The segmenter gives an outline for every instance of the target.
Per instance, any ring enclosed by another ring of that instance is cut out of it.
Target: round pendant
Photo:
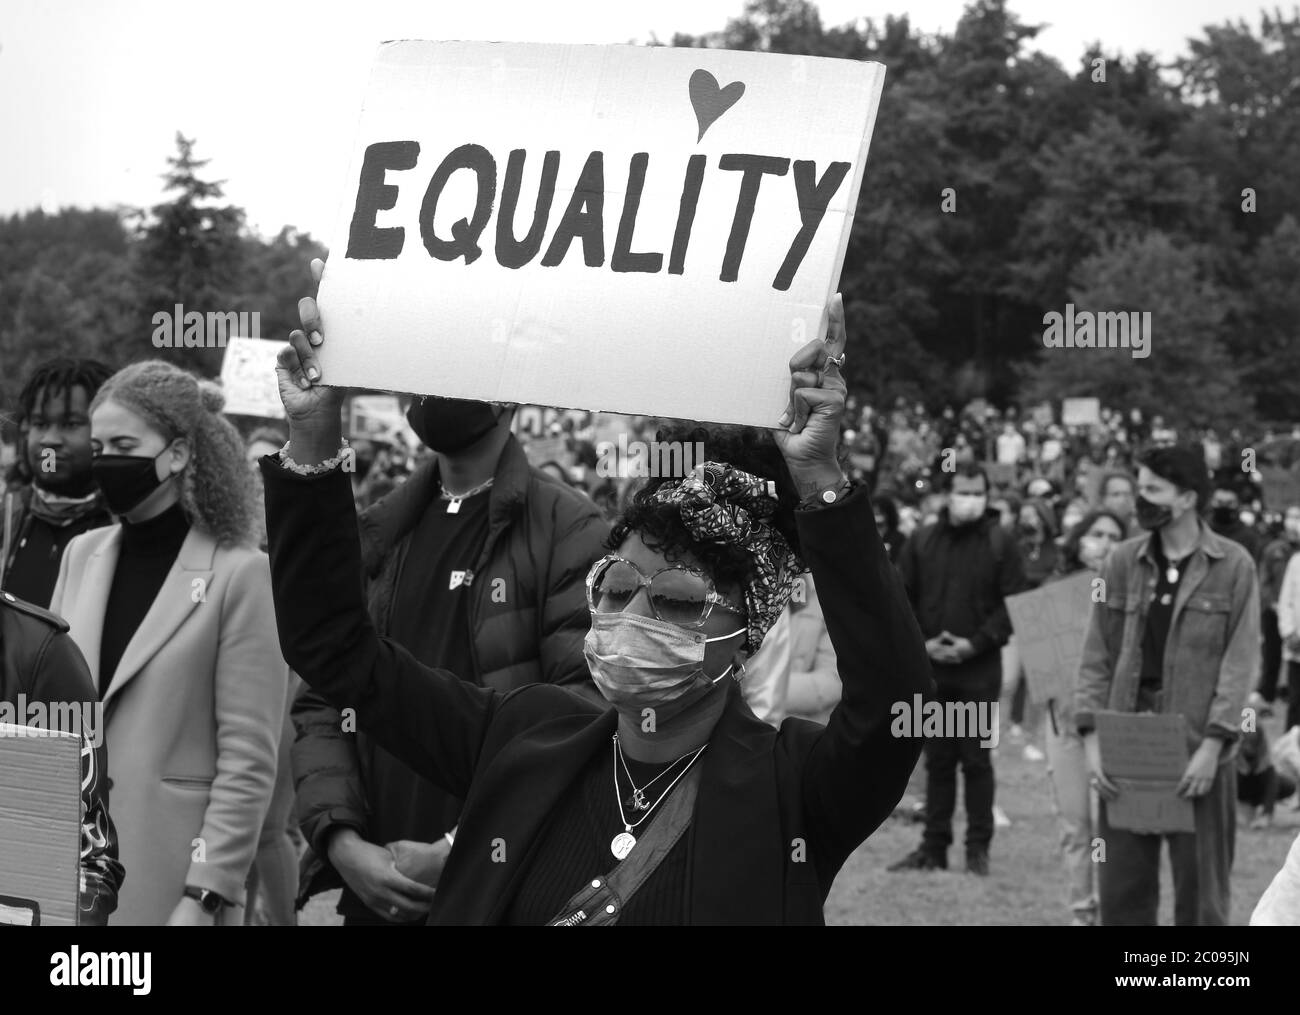
[[[1177,582],[1179,577],[1179,570],[1171,566],[1166,570],[1166,578],[1169,584],[1173,584]]]
[[[635,837],[627,832],[622,832],[615,836],[611,843],[611,851],[615,858],[619,860],[623,859],[629,854],[636,843]]]

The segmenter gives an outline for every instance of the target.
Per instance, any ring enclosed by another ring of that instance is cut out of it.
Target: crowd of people
[[[1111,826],[1106,805],[1120,790],[1104,769],[1095,736],[1097,711],[1176,712],[1187,718],[1189,762],[1178,791],[1194,801],[1196,832],[1168,835],[1177,923],[1226,924],[1237,803],[1265,825],[1300,782],[1300,504],[1263,504],[1257,477],[1241,470],[1242,434],[1174,433],[1160,418],[1103,409],[1096,424],[1058,425],[1047,410],[870,408],[846,393],[839,371],[845,335],[832,307],[832,335],[795,355],[787,420],[775,433],[645,418],[627,420],[630,439],[700,443],[708,459],[675,476],[619,476],[599,467],[591,417],[564,418],[566,461],[531,463],[511,405],[416,397],[403,404],[421,449],[350,444],[340,429],[340,390],[325,386],[315,354],[324,340],[310,299],[302,322],[277,370],[288,423],[237,429],[223,413],[220,387],[161,360],[110,371],[94,361],[54,359],[30,375],[13,414],[21,437],[3,500],[0,701],[23,693],[102,706],[105,743],[84,751],[81,922],[122,924],[291,923],[309,897],[337,888],[343,924],[814,923],[842,863],[898,805],[924,746],[925,788],[922,841],[892,871],[946,869],[960,772],[966,793],[965,870],[985,876],[996,861],[994,748],[971,731],[915,739],[889,732],[892,704],[920,699],[986,708],[1009,694],[1014,731],[1026,726],[1025,681],[1005,597],[1083,573],[1105,582],[1069,692],[1046,703],[1042,744],[1061,829],[1063,894],[1074,924],[1153,924],[1161,837]],[[1273,744],[1243,714],[1277,709],[1288,732]],[[1090,860],[1095,835],[1108,841],[1107,864]]]

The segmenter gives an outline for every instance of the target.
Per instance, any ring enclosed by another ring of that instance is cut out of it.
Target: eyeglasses
[[[687,628],[698,628],[704,624],[715,606],[739,616],[744,612],[729,603],[717,593],[711,579],[697,571],[680,566],[664,568],[647,576],[633,563],[615,555],[608,555],[595,563],[588,575],[586,583],[588,605],[592,613],[612,614],[622,612],[643,588],[647,588],[651,610],[657,619]]]

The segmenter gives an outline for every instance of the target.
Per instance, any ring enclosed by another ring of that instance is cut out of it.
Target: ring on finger
[[[839,356],[828,356],[826,361],[828,365],[833,364],[839,368],[843,368],[846,359],[846,355],[843,351]]]

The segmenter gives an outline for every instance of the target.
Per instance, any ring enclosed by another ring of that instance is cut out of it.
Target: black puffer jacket
[[[0,701],[12,707],[0,710],[0,721],[12,717],[20,725],[27,725],[35,705],[43,705],[47,720],[39,725],[60,727],[58,720],[68,712],[48,709],[52,705],[98,705],[98,697],[82,654],[68,634],[68,625],[58,616],[6,593],[0,593]],[[80,853],[80,925],[103,925],[117,906],[117,895],[125,873],[118,859],[117,835],[108,812],[107,752],[104,745],[102,721],[92,729],[64,729],[82,735],[82,831]]]
[[[469,608],[475,683],[504,693],[534,683],[570,685],[603,705],[584,662],[582,644],[589,626],[584,583],[592,563],[602,555],[608,528],[591,499],[529,465],[521,445],[511,436],[503,450],[489,495],[489,531],[472,576],[491,576],[493,581],[466,578],[476,592]],[[343,716],[308,688],[291,709],[297,736],[292,751],[299,824],[311,848],[303,858],[299,902],[342,882],[323,857],[325,842],[333,828],[349,825],[364,834],[368,824],[367,769],[375,746],[364,737],[344,730]],[[394,593],[408,551],[410,534],[438,488],[436,460],[417,471],[403,485],[361,514],[358,521],[370,616],[380,636],[388,635]]]

